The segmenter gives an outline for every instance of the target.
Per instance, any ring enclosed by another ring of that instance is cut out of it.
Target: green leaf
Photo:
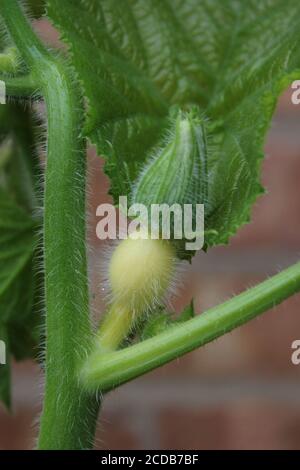
[[[23,286],[23,277],[27,278],[31,275],[28,271],[28,264],[31,263],[35,245],[34,231],[36,227],[35,223],[28,214],[13,201],[7,193],[0,189],[0,308],[0,322],[11,322],[17,316],[24,316],[28,302],[28,298],[32,298],[31,289]],[[23,306],[18,313],[16,311],[20,301]]]
[[[163,310],[156,313],[152,313],[150,317],[146,319],[146,321],[143,326],[140,336],[142,341],[155,336],[163,332],[168,328],[173,326],[179,323],[183,323],[189,320],[195,316],[193,301],[188,305],[184,308],[180,315],[174,318],[174,315],[167,311]]]
[[[155,314],[151,314],[151,316],[147,320],[141,334],[141,340],[144,340],[152,337],[155,336],[165,330],[171,323],[171,318],[169,313],[165,311],[162,311]]]
[[[180,314],[176,321],[178,323],[184,322],[188,320],[189,320],[195,316],[194,306],[193,301],[185,308],[184,309]]]
[[[44,15],[45,11],[45,1],[43,0],[27,0],[27,5],[29,9],[30,14],[34,16],[34,18],[39,18]]]
[[[8,345],[8,335],[6,326],[0,323],[0,382],[0,399],[5,405],[8,410],[11,404],[11,396],[10,391],[11,381],[10,366],[10,362],[9,357],[7,353]],[[5,363],[2,363],[3,358],[5,361]]]
[[[34,232],[36,228],[36,223],[21,207],[16,204],[9,194],[0,189],[0,340],[5,341],[7,349],[7,362],[12,354],[17,360],[36,355],[36,347],[39,318],[36,311],[36,286],[37,280],[34,274],[36,262],[34,258],[35,242]],[[1,381],[0,388],[0,396],[8,407],[9,403],[8,393],[9,381],[9,366],[1,366],[0,377]]]
[[[106,171],[111,180],[111,192],[117,204],[119,195],[129,195],[153,148],[157,146],[166,130],[169,108],[175,104],[183,109],[196,104],[213,125],[209,140],[211,149],[208,156],[208,201],[212,210],[206,218],[207,246],[226,242],[241,225],[249,221],[251,205],[263,191],[260,182],[260,162],[263,156],[264,139],[279,95],[300,72],[300,0],[184,0],[106,0],[98,1],[90,0],[66,1],[48,0],[48,15],[61,32],[63,40],[69,43],[72,61],[88,100],[87,133],[93,143],[97,144],[98,154],[106,156]]]
[[[35,138],[33,129],[32,114],[30,110],[17,105],[8,104],[0,108],[0,330],[5,332],[7,339],[7,361],[8,365],[12,356],[18,360],[37,356],[40,339],[41,315],[42,305],[41,298],[43,276],[39,268],[39,260],[41,256],[36,234],[42,221],[35,216],[37,207],[40,203],[40,197],[38,193],[40,174],[38,158],[34,151],[35,147]],[[8,384],[9,372],[7,366],[6,375]]]
[[[37,206],[41,204],[40,196],[40,179],[41,175],[40,164],[36,151],[36,141],[39,141],[41,137],[41,130],[35,131],[36,120],[31,110],[22,106],[9,103],[4,106],[0,106],[0,188],[9,193],[16,203],[28,212],[36,211]]]

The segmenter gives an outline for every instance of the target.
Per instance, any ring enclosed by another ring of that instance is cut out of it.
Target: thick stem
[[[39,84],[46,101],[48,122],[48,142],[45,197],[44,238],[46,319],[47,344],[46,349],[46,387],[39,442],[39,449],[77,449],[90,448],[93,442],[98,406],[96,397],[83,390],[78,381],[78,368],[88,353],[91,345],[91,331],[89,317],[85,238],[85,145],[82,136],[83,106],[80,94],[74,79],[66,65],[50,55],[32,31],[16,0],[0,0],[1,11],[8,29],[20,52],[30,68],[34,78]]]
[[[82,380],[88,389],[106,391],[162,365],[192,350],[209,342],[243,324],[276,305],[295,293],[300,292],[300,262],[293,266],[226,302],[198,316],[179,325],[173,326],[161,334],[137,344],[121,350],[103,355],[97,350],[89,357],[82,371]]]
[[[80,95],[74,92],[74,82],[66,70],[53,66],[46,75],[48,82],[44,89],[48,115],[48,146],[45,197],[45,220],[44,235],[45,257],[47,326],[46,389],[44,412],[41,423],[40,448],[76,449],[90,447],[93,441],[97,404],[95,399],[85,394],[78,383],[77,376],[78,366],[87,354],[91,340],[89,320],[85,241],[85,146],[81,136],[81,105]]]

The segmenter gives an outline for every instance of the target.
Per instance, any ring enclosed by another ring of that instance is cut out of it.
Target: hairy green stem
[[[6,87],[6,92],[8,96],[13,97],[31,97],[35,98],[39,93],[39,84],[30,73],[30,75],[16,77],[12,77],[0,76],[0,80],[4,82]]]
[[[179,325],[173,326],[164,332],[150,339],[124,349],[102,355],[99,349],[94,351],[87,361],[81,373],[82,381],[88,389],[106,391],[162,365],[192,350],[209,342],[243,324],[276,305],[295,293],[300,292],[300,262],[224,303],[198,316]]]
[[[2,72],[13,73],[13,74],[17,72],[18,68],[18,53],[17,49],[13,47],[8,47],[10,48],[6,48],[4,52],[0,54],[0,69]]]
[[[80,93],[74,78],[67,66],[48,52],[33,32],[16,0],[0,0],[1,12],[11,36],[31,71],[34,80],[38,82],[47,106],[48,130],[48,140],[45,195],[44,241],[46,315],[46,386],[39,442],[39,449],[77,449],[90,448],[93,443],[98,404],[96,397],[83,390],[78,381],[78,369],[89,351],[91,342],[91,331],[89,317],[85,238],[85,143],[82,136],[83,106]]]

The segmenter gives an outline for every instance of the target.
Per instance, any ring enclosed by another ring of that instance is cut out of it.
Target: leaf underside
[[[8,407],[10,403],[10,387],[9,366],[10,354],[19,359],[33,355],[32,349],[35,345],[34,330],[38,317],[33,314],[34,295],[33,256],[34,249],[33,222],[27,214],[11,200],[9,194],[0,191],[0,339],[6,343],[7,365],[1,365],[1,380],[0,397]]]
[[[38,260],[36,246],[36,235],[38,223],[31,215],[34,205],[34,189],[32,181],[32,170],[31,166],[36,157],[32,155],[33,144],[29,111],[10,104],[0,107],[0,340],[5,342],[6,354],[6,364],[0,365],[0,398],[9,409],[11,403],[10,392],[10,363],[12,355],[17,360],[36,356],[38,351],[37,346],[39,335],[41,300],[40,293],[41,274],[37,272]]]
[[[251,206],[263,191],[260,182],[260,163],[263,156],[264,139],[272,117],[278,96],[297,75],[300,65],[300,4],[298,0],[195,0],[101,0],[87,0],[69,1],[48,0],[48,15],[70,47],[71,59],[88,100],[87,135],[97,147],[98,154],[106,157],[106,171],[111,180],[111,192],[117,204],[119,195],[129,195],[139,172],[151,152],[163,136],[170,106],[176,104],[183,108],[196,103],[214,126],[210,136],[210,151],[208,157],[209,202],[213,210],[206,219],[206,230],[216,230],[218,235],[213,234],[205,239],[208,246],[227,242],[240,226],[249,221]]]

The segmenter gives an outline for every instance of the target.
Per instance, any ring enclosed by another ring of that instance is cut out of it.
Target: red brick
[[[132,450],[142,448],[139,438],[130,428],[132,416],[128,413],[120,412],[117,414],[105,414],[100,417],[96,436],[95,445],[95,449],[118,450]]]
[[[152,377],[178,376],[227,378],[239,376],[270,377],[300,377],[300,368],[291,363],[291,344],[296,339],[300,339],[299,295],[297,295],[228,334],[185,356],[163,367],[152,373]],[[225,280],[222,276],[198,276],[194,280],[193,286],[196,311],[199,312],[211,307],[244,290],[251,285],[258,283],[262,279],[258,278],[254,282],[253,277],[241,276],[227,276]]]
[[[291,100],[292,94],[294,90],[293,90],[290,85],[283,93],[278,102],[277,107],[276,113],[274,118],[275,122],[277,118],[286,119],[291,118],[291,117],[295,119],[299,118],[300,120],[300,105],[294,105]],[[299,75],[299,80],[300,78],[300,73]]]
[[[300,449],[300,414],[299,409],[274,403],[247,401],[240,401],[236,404],[213,407],[209,407],[205,409],[181,410],[170,409],[162,412],[160,420],[161,424],[161,449],[201,449],[206,450],[229,449]]]
[[[11,415],[5,410],[1,406],[0,411],[0,450],[16,450],[31,449],[35,446],[36,430],[33,426],[35,416],[33,412],[30,408],[25,408],[19,409],[16,413]]]

